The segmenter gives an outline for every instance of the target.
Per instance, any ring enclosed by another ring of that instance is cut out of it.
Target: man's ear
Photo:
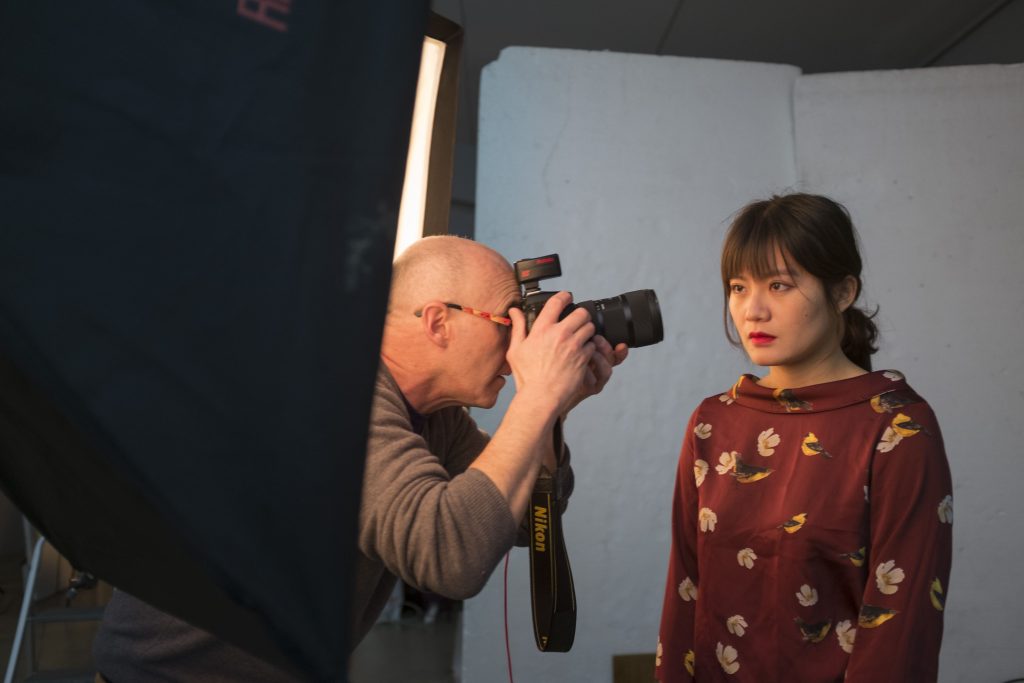
[[[859,284],[857,278],[849,274],[839,283],[834,288],[833,293],[835,304],[840,313],[845,312],[853,303],[856,299],[859,293]]]
[[[422,308],[421,319],[421,328],[426,338],[439,347],[445,348],[450,344],[452,332],[449,317],[451,310],[442,301],[430,301]]]

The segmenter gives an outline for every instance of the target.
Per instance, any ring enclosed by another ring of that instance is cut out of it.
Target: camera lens
[[[606,338],[613,347],[618,344],[624,342],[631,348],[655,344],[663,341],[663,329],[660,308],[656,294],[653,290],[647,289],[628,292],[611,298],[579,302],[574,306],[584,308],[589,312],[596,329],[596,333]]]

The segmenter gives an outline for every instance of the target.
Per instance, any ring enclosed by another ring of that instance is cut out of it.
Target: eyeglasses
[[[512,325],[511,319],[507,317],[498,315],[453,303],[446,302],[445,305],[449,308],[466,312],[475,316],[483,318],[500,325],[508,327]],[[422,308],[413,312],[416,317],[422,317]]]

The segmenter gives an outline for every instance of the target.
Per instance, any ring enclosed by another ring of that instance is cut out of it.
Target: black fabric
[[[5,1],[0,10],[0,480],[7,494],[76,566],[267,660],[315,680],[345,680],[350,573],[369,409],[387,294],[395,224],[427,4],[395,0],[356,4],[326,0]]]

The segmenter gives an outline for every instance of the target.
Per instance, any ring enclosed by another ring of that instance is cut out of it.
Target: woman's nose
[[[746,319],[750,321],[756,321],[767,320],[770,315],[769,309],[763,295],[752,292],[748,297],[746,309]]]

